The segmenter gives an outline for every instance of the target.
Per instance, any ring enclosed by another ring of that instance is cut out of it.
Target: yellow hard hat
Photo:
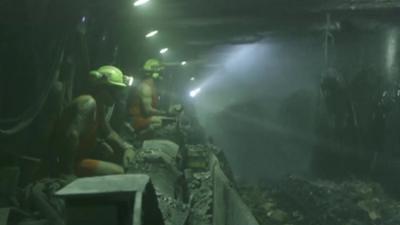
[[[163,70],[164,68],[164,67],[160,61],[156,59],[150,59],[145,62],[144,67],[143,67],[146,72],[159,72]]]
[[[116,67],[108,65],[104,66],[103,66],[96,70],[90,72],[90,74],[91,78],[95,80],[95,82],[96,82],[110,86],[124,87],[128,87],[124,81],[124,76],[121,70]]]

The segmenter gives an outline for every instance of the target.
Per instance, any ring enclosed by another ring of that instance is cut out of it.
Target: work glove
[[[183,106],[180,104],[175,104],[177,105],[173,105],[169,107],[169,111],[168,109],[169,114],[174,115],[176,115],[183,111]]]
[[[153,116],[152,118],[151,116],[149,128],[152,130],[154,130],[162,127],[163,123],[162,118],[165,118],[162,116]]]
[[[124,168],[126,168],[133,164],[135,160],[136,153],[132,146],[129,148],[125,149],[123,156],[123,164]]]

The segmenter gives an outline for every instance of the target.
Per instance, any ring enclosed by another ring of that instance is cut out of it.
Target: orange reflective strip
[[[82,159],[84,160],[79,161],[77,165],[76,172],[77,175],[80,176],[91,176],[95,175],[97,170],[99,166],[100,161],[99,160],[87,159]]]

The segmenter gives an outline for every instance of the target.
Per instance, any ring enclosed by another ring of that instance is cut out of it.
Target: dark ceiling
[[[265,38],[284,33],[319,32],[326,28],[326,16],[328,12],[334,15],[332,23],[347,20],[355,15],[359,16],[366,15],[381,16],[391,14],[395,15],[397,10],[400,6],[400,1],[388,0],[261,0],[158,0],[151,0],[148,4],[130,9],[132,14],[128,26],[134,27],[133,39],[139,40],[141,46],[145,46],[148,51],[156,53],[162,47],[169,47],[171,56],[169,60],[189,60],[193,62],[202,62],[204,56],[209,50],[222,45],[249,43],[259,41]],[[159,35],[152,40],[144,39],[145,33],[155,28],[160,31]]]
[[[383,20],[398,24],[400,2],[393,0],[152,0],[141,7],[133,7],[133,0],[0,0],[0,75],[2,79],[0,83],[0,108],[12,108],[16,110],[7,110],[5,117],[12,116],[26,107],[18,101],[34,103],[35,95],[17,95],[15,87],[30,93],[39,93],[42,87],[57,67],[63,51],[68,58],[64,62],[70,63],[81,77],[89,70],[105,63],[112,63],[135,72],[148,57],[160,56],[159,49],[167,46],[170,50],[166,61],[176,61],[187,60],[189,64],[201,67],[210,64],[207,61],[209,53],[227,45],[258,42],[266,38],[288,36],[301,33],[310,34],[318,33],[322,35],[326,27],[326,14],[331,13],[333,28],[337,28],[336,23],[345,24],[349,21],[362,29],[373,29],[380,26],[378,21]],[[152,39],[145,39],[145,34],[153,29],[158,29],[161,33]],[[77,82],[77,90],[83,82]]]
[[[27,0],[16,1],[8,0],[0,0],[0,24],[8,26],[0,30],[9,40],[18,37],[30,38],[20,34],[18,29],[31,31],[35,34],[39,33],[33,29],[25,29],[36,26],[40,28],[43,24],[34,24],[36,20],[46,20],[45,24],[56,33],[63,32],[71,24],[79,23],[81,18],[86,17],[89,25],[94,23],[94,32],[88,32],[88,42],[92,57],[102,57],[116,42],[120,48],[120,63],[124,68],[128,64],[133,64],[132,67],[138,67],[146,58],[159,56],[158,51],[165,46],[170,49],[167,61],[175,61],[186,60],[192,62],[202,62],[209,51],[220,46],[235,44],[251,43],[283,34],[322,32],[326,29],[326,14],[330,13],[332,17],[332,24],[347,22],[355,17],[359,20],[363,18],[379,17],[390,18],[390,15],[398,15],[400,6],[400,0],[229,0],[151,0],[148,4],[138,7],[133,6],[134,0],[124,0],[114,1],[102,0],[70,1],[58,0],[60,6],[55,11],[51,11],[46,5],[53,1],[43,0],[33,3]],[[57,14],[63,14],[69,19],[65,19],[70,24],[63,24],[56,20],[42,19],[46,18],[57,18]],[[144,38],[145,34],[154,29],[161,31],[156,37],[149,39]],[[17,21],[21,21],[19,28],[13,28]],[[104,38],[111,40],[107,47]],[[104,63],[108,60],[98,60],[98,64]],[[108,49],[103,52],[99,51],[100,48]],[[35,25],[26,25],[27,21]],[[43,40],[41,44],[47,43]]]

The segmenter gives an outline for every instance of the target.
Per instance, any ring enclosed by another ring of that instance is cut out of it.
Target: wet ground
[[[308,180],[296,177],[291,177],[271,185],[262,184],[251,186],[241,186],[240,191],[244,200],[252,210],[259,221],[261,225],[396,225],[400,224],[400,202],[386,193],[380,184],[371,181],[367,181],[352,179],[338,182],[318,180]]]

